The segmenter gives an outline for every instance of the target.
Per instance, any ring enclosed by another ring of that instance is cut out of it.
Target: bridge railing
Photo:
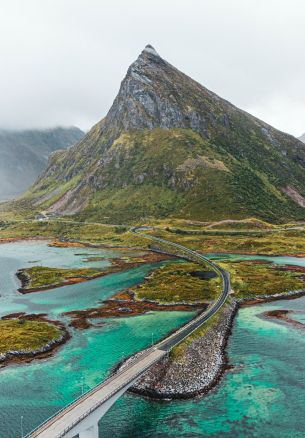
[[[81,399],[83,400],[98,390],[110,383],[116,378],[121,375],[126,368],[122,370],[117,372],[105,380],[100,381],[95,387],[90,389],[57,411],[40,424],[26,435],[25,434],[24,438],[30,438],[36,431],[40,429],[48,423],[53,419],[58,416],[62,413],[78,403]],[[132,362],[132,365],[136,364],[139,360],[148,355],[152,348],[151,346],[149,349],[143,351],[143,352],[139,358]]]
[[[133,229],[133,232],[138,234],[145,238],[153,241],[154,242],[150,245],[150,249],[164,254],[173,255],[177,257],[185,259],[203,265],[210,267],[212,270],[216,272],[219,277],[223,279],[223,275],[225,271],[222,268],[202,254],[176,243],[168,241],[157,236],[153,235],[146,234],[141,231],[143,227],[137,227]]]
[[[184,332],[186,338],[197,329],[196,323],[201,321],[203,317],[208,318],[213,314],[212,310],[219,309],[225,300],[227,293],[228,274],[224,270],[204,256],[194,251],[176,243],[170,242],[158,237],[139,232],[140,235],[154,241],[153,246],[152,244],[150,249],[189,260],[197,263],[206,265],[213,269],[223,280],[223,287],[221,296],[216,303],[212,303],[209,307],[198,316],[180,328],[163,340],[146,350],[129,364],[113,375],[106,380],[101,382],[96,386],[85,393],[50,417],[29,433],[25,438],[35,437],[35,432],[44,430],[49,422],[51,424],[56,420],[54,419],[70,409],[80,401],[85,399],[113,381],[127,370],[134,366],[146,356],[150,354],[152,350],[162,346],[167,342],[176,338]],[[128,384],[128,381],[118,387],[105,397],[93,406],[81,416],[67,427],[62,433],[53,438],[60,438],[105,402]],[[152,361],[138,373],[132,377],[132,382],[156,362],[160,360],[160,356]],[[142,226],[131,231],[138,233],[139,228],[143,231]],[[178,339],[177,343],[181,342],[182,338]],[[172,347],[171,345],[168,349],[169,351]]]
[[[175,331],[165,339],[154,345],[158,348],[163,348],[166,344],[168,352],[176,345],[191,334],[196,331],[198,327],[195,323],[202,321],[203,318],[208,319],[213,315],[215,311],[219,309],[224,303],[228,293],[228,284],[230,283],[229,274],[219,266],[203,255],[179,244],[165,240],[155,235],[146,234],[145,231],[152,228],[148,227],[136,227],[131,230],[143,237],[154,241],[150,246],[152,250],[186,259],[205,266],[209,266],[222,279],[223,287],[220,296],[217,301],[210,303],[207,309],[203,311],[196,317]],[[184,337],[182,338],[178,336],[184,333]],[[170,342],[168,341],[173,341],[172,345],[169,346]],[[177,341],[175,345],[175,337]]]
[[[73,405],[77,405],[79,401],[88,398],[90,395],[95,393],[116,379],[121,375],[127,370],[135,366],[138,362],[151,353],[155,348],[151,347],[145,351],[138,358],[134,360],[120,371],[115,374],[88,391],[58,411],[34,429],[23,438],[35,437],[35,432],[43,432],[49,422],[51,426],[51,424],[55,421],[56,417],[60,417],[60,413],[61,414],[70,409]],[[149,363],[146,367],[142,368],[139,372],[132,376],[132,378],[126,382],[125,382],[120,385],[106,396],[101,399],[89,409],[85,412],[68,426],[58,435],[51,438],[61,438],[75,426],[99,407],[108,400],[116,394],[127,385],[131,382],[135,380],[139,377],[146,371],[155,363],[160,360],[160,357],[157,357]]]

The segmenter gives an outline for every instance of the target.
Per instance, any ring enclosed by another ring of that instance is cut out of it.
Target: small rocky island
[[[301,329],[305,329],[305,324],[293,318],[294,315],[298,316],[298,312],[297,312],[290,310],[280,309],[276,309],[264,313],[263,316],[265,317],[274,319],[280,322],[282,322],[290,325],[297,328]]]
[[[33,292],[37,292],[86,281],[96,278],[102,275],[105,275],[101,270],[88,268],[68,269],[55,268],[42,266],[32,266],[34,267],[19,269],[16,274],[21,283],[21,287],[17,290],[21,293],[25,294]]]
[[[239,307],[249,305],[281,299],[298,297],[304,295],[305,291],[304,282],[304,268],[292,269],[266,262],[248,261],[235,261],[223,260],[219,264],[234,275],[231,282],[234,292],[227,300],[225,305],[206,323],[172,350],[168,356],[150,368],[130,390],[135,393],[158,399],[185,399],[206,393],[217,384],[226,369],[230,368],[226,354],[226,347],[234,319]],[[289,311],[272,311],[265,315],[291,324],[295,326],[304,328],[303,324],[289,318]],[[119,369],[123,367],[138,355],[135,355],[120,365]]]
[[[45,315],[27,315],[23,313],[18,313],[5,316],[0,321],[0,368],[10,363],[15,363],[28,362],[36,358],[43,358],[51,356],[58,347],[66,342],[71,336],[63,324],[57,321],[53,321],[47,320]]]
[[[77,283],[83,282],[114,273],[119,272],[136,267],[142,264],[158,262],[164,260],[170,259],[170,256],[159,254],[152,252],[148,252],[140,257],[132,255],[129,257],[121,257],[109,260],[110,266],[103,268],[89,268],[85,267],[77,268],[62,268],[43,266],[36,266],[19,269],[16,274],[21,283],[21,287],[17,290],[24,294],[52,289]],[[83,261],[85,262],[105,260],[98,257],[90,257]],[[62,247],[70,247],[69,243],[65,242]],[[51,246],[57,246],[53,242]],[[80,247],[78,242],[75,246]],[[83,243],[82,247],[86,247]]]
[[[159,399],[189,398],[207,392],[216,385],[225,370],[229,367],[225,351],[235,315],[239,306],[254,304],[275,299],[290,298],[304,294],[305,267],[277,266],[267,261],[247,260],[232,260],[224,254],[222,260],[217,262],[231,274],[231,283],[234,293],[227,300],[225,304],[210,320],[172,350],[168,356],[155,365],[130,389],[134,392]],[[139,285],[119,292],[110,298],[89,309],[75,309],[65,313],[70,320],[70,326],[77,329],[87,329],[101,318],[130,317],[152,311],[187,310],[198,313],[203,311],[218,298],[221,288],[221,280],[214,273],[191,261],[179,259],[172,255],[142,250],[142,254],[130,252],[130,255],[111,260],[111,265],[105,268],[80,268],[72,270],[39,266],[20,270],[18,276],[22,282],[21,292],[25,293],[58,287],[137,267],[144,263],[165,262],[152,270]],[[133,360],[134,356],[123,363],[120,367]]]

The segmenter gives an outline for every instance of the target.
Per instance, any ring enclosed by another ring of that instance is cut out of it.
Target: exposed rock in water
[[[182,399],[191,398],[198,395],[206,393],[217,384],[223,373],[228,367],[225,349],[235,315],[240,306],[248,305],[277,300],[296,298],[305,295],[305,290],[298,290],[296,291],[290,291],[284,294],[262,295],[255,295],[251,298],[237,300],[233,299],[222,311],[218,321],[210,327],[206,333],[202,336],[197,338],[187,346],[181,358],[175,361],[169,356],[152,366],[130,390],[135,393],[157,399]],[[138,356],[135,355],[120,365],[120,368]],[[294,326],[304,326],[303,324],[293,321]],[[269,317],[276,316],[272,314],[268,315]],[[289,318],[288,322],[292,322]]]
[[[280,309],[276,309],[274,310],[268,311],[263,313],[263,317],[264,316],[268,318],[272,318],[281,322],[283,322],[289,324],[294,327],[299,328],[304,330],[305,326],[305,324],[295,319],[293,319],[293,315],[297,315],[300,313],[295,311],[291,310]],[[301,312],[302,315],[304,313],[302,312]]]
[[[165,399],[166,398],[189,398],[206,392],[218,382],[226,365],[226,359],[224,351],[229,334],[230,334],[232,322],[237,309],[237,303],[234,299],[231,304],[224,308],[217,323],[212,327],[208,331],[205,335],[196,339],[187,347],[181,359],[174,361],[169,357],[162,360],[150,368],[140,380],[132,387],[132,391],[155,398]]]

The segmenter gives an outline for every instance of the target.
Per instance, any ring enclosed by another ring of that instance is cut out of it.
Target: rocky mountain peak
[[[152,45],[148,44],[149,45],[146,45],[142,53],[148,53],[155,56],[160,57],[160,56]]]
[[[121,84],[119,92],[103,123],[103,131],[100,133],[110,135],[111,142],[123,132],[138,129],[151,129],[159,127],[164,129],[179,128],[189,128],[195,130],[205,137],[209,136],[207,129],[207,118],[214,117],[209,107],[203,99],[203,92],[209,100],[220,99],[193,80],[182,73],[162,58],[151,45],[147,45],[136,60],[129,68],[126,75]]]
[[[150,45],[146,45],[146,46],[143,50],[138,57],[136,61],[131,64],[126,75],[125,80],[127,79],[130,74],[135,79],[144,81],[140,77],[147,77],[148,74],[154,72],[156,73],[156,70],[161,67],[169,67],[169,64],[164,61],[154,48],[154,47]]]
[[[172,214],[199,220],[232,218],[256,216],[267,220],[289,218],[304,219],[305,182],[304,177],[305,153],[304,144],[292,137],[280,132],[234,106],[189,77],[160,57],[152,46],[148,44],[129,68],[118,93],[106,117],[91,130],[80,143],[63,153],[53,156],[46,171],[32,189],[32,197],[35,207],[64,215],[80,213],[83,217],[100,218],[119,223],[149,216],[164,217]]]

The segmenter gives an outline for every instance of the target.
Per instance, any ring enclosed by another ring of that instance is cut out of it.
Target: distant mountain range
[[[64,149],[76,143],[83,138],[84,134],[81,130],[75,127],[69,128],[59,128],[44,130],[36,130],[14,131],[0,130],[0,200],[4,200],[9,199],[24,192],[37,178],[42,171],[46,166],[48,159],[53,152],[60,149]]]
[[[299,140],[301,140],[304,144],[305,142],[305,132],[300,138],[299,136]]]
[[[242,218],[254,216],[271,221],[286,221],[290,219],[305,219],[305,148],[303,143],[292,136],[279,131],[221,98],[178,70],[159,56],[153,47],[147,45],[136,61],[131,65],[109,112],[79,143],[66,151],[53,154],[44,173],[23,199],[23,206],[26,202],[37,211],[44,210],[63,215],[77,215],[81,218],[119,223],[142,221],[149,217],[166,217],[171,216],[203,220],[218,220],[226,218]]]

